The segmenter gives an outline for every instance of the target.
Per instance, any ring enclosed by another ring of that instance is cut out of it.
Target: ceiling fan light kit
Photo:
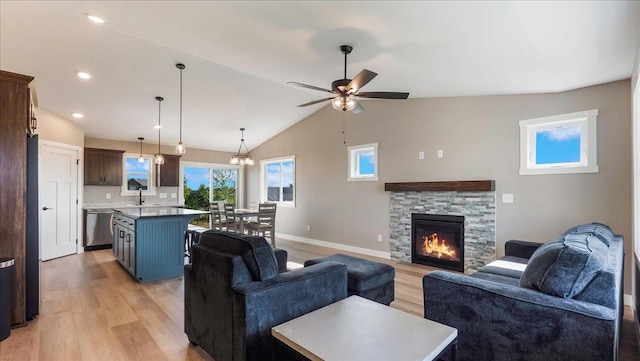
[[[352,79],[347,79],[347,55],[352,52],[353,47],[348,45],[341,45],[340,50],[344,55],[344,78],[336,80],[332,82],[331,90],[296,82],[287,82],[289,84],[305,88],[334,94],[334,96],[298,105],[298,107],[304,107],[330,100],[335,110],[350,111],[354,113],[358,113],[364,110],[358,99],[374,98],[379,99],[408,99],[409,92],[360,92],[360,89],[377,76],[377,73],[364,69]]]

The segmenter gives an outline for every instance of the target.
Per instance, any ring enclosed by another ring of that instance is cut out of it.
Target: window
[[[261,201],[275,202],[287,206],[295,207],[295,156],[289,156],[280,158],[261,161]]]
[[[348,181],[378,181],[378,143],[373,143],[369,144],[348,147]]]
[[[182,162],[186,163],[181,166],[183,178],[182,191],[181,192],[185,207],[192,209],[208,210],[210,202],[218,201],[231,204],[235,207],[240,207],[243,202],[239,202],[239,183],[240,167],[232,165],[200,163],[194,162]]]
[[[121,192],[121,196],[134,196],[139,194],[139,189],[143,190],[143,195],[156,195],[152,174],[154,164],[151,156],[143,156],[143,162],[139,162],[139,155],[124,154],[124,180]]]
[[[598,109],[520,121],[520,175],[577,173],[598,173],[597,156],[597,121]]]

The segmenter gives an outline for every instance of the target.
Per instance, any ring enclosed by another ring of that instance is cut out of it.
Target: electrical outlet
[[[503,193],[502,198],[503,203],[513,203],[514,201],[514,199],[513,194],[504,194]]]
[[[437,150],[437,158],[443,158],[443,150]]]
[[[159,198],[162,199],[166,199],[167,197],[167,193],[159,193]]]
[[[310,225],[307,225],[307,232],[311,231],[310,230]]]
[[[382,242],[383,239],[381,234],[378,234],[377,238],[378,242]]]
[[[110,193],[106,193],[106,199],[111,199],[111,194]]]
[[[177,197],[177,193],[171,193],[171,197],[172,199],[176,199]]]
[[[424,151],[420,151],[419,154],[419,159],[424,159],[425,154]]]

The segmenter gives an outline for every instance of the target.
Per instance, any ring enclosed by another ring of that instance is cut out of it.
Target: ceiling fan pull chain
[[[346,145],[346,136],[345,132],[346,122],[346,112],[342,112],[343,123],[342,130],[343,140],[343,144]]]

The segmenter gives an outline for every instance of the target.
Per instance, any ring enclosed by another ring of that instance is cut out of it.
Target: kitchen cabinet
[[[157,186],[177,187],[180,186],[180,181],[179,177],[180,169],[180,164],[179,164],[181,156],[177,155],[173,155],[163,154],[165,160],[164,164],[157,166]]]
[[[123,177],[122,172],[124,150],[97,149],[95,148],[84,148],[84,185],[90,185],[121,186]]]
[[[0,71],[0,187],[2,191],[1,200],[3,214],[0,218],[0,256],[15,259],[14,287],[10,290],[1,289],[0,292],[11,292],[12,306],[11,323],[15,325],[26,323],[27,285],[26,269],[30,266],[26,261],[28,252],[26,238],[27,224],[27,134],[30,127],[30,92],[29,85],[34,78],[30,76]]]
[[[113,223],[114,231],[113,252],[114,256],[128,271],[134,275],[136,274],[136,230],[135,225],[136,223],[134,218],[124,216],[120,214],[115,214]]]

